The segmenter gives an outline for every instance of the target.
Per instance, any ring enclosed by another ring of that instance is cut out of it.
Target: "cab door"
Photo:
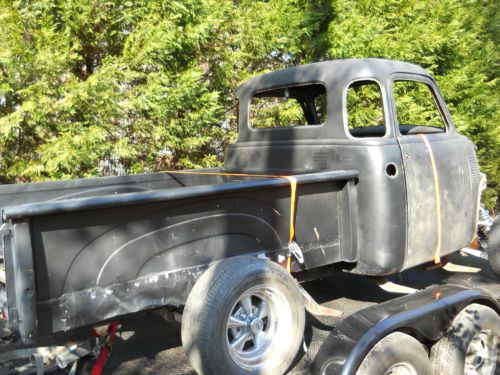
[[[430,78],[416,75],[395,75],[392,80],[393,104],[397,136],[402,156],[405,179],[407,203],[407,245],[405,268],[433,260],[437,260],[442,256],[467,245],[473,235],[474,207],[469,164],[470,155],[474,153],[472,144],[464,137],[458,135],[435,84]]]

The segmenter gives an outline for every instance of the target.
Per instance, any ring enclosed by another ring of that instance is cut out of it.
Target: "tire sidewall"
[[[465,352],[467,350],[475,335],[482,331],[487,330],[494,332],[500,332],[500,324],[495,319],[497,316],[493,309],[485,310],[483,306],[478,310],[478,305],[472,304],[464,309],[453,322],[452,327],[448,334],[452,336],[452,340],[456,346]]]
[[[235,269],[230,275],[222,275],[226,283],[224,301],[207,301],[206,308],[211,309],[211,319],[203,318],[203,333],[211,332],[213,345],[210,350],[210,361],[204,360],[198,361],[200,368],[195,369],[204,374],[220,373],[237,374],[277,374],[284,373],[300,347],[303,335],[305,316],[301,298],[297,298],[298,290],[294,280],[279,267],[273,263],[261,259],[246,257],[252,260]],[[283,296],[288,305],[292,321],[290,342],[293,343],[291,348],[284,345],[280,348],[269,350],[266,354],[270,363],[257,371],[251,371],[240,368],[233,360],[226,345],[226,323],[232,308],[239,298],[248,290],[257,285],[269,285],[278,290]],[[202,351],[207,349],[200,347],[201,357],[207,359],[208,353]],[[200,301],[193,301],[188,298],[187,308]],[[216,271],[210,275],[214,280],[219,276]],[[212,287],[218,282],[214,281],[208,285]],[[190,324],[183,318],[182,324]],[[279,358],[284,358],[280,362]]]
[[[482,331],[490,331],[497,336],[497,353],[496,364],[498,368],[498,347],[500,327],[500,320],[496,312],[492,309],[479,304],[471,304],[462,310],[453,321],[446,335],[431,349],[431,358],[435,367],[440,370],[433,372],[437,374],[463,374],[465,369],[465,361],[469,346],[476,335]]]
[[[356,374],[359,375],[384,375],[394,365],[403,363],[411,365],[415,369],[419,375],[430,375],[430,362],[426,351],[423,345],[413,337],[401,332],[393,332],[382,339],[374,346],[366,356],[360,366]]]
[[[500,214],[494,221],[488,234],[488,238],[487,245],[488,243],[487,251],[489,263],[494,272],[496,276],[500,278]]]

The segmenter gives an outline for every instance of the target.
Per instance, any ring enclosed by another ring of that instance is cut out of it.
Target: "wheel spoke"
[[[252,316],[253,312],[252,305],[251,297],[250,296],[246,296],[240,300],[241,304],[241,305],[245,312],[248,317]]]
[[[244,332],[240,335],[232,342],[231,343],[231,347],[236,350],[239,351],[241,351],[248,340],[250,335],[248,331]]]
[[[260,319],[262,319],[268,316],[269,312],[269,308],[268,304],[264,301],[262,301],[259,307],[259,309],[256,317]]]
[[[243,327],[247,325],[246,321],[232,315],[229,317],[228,324],[228,328],[238,328]]]
[[[293,313],[284,293],[273,285],[260,284],[251,287],[242,292],[235,300],[225,316],[226,331],[225,336],[225,343],[227,351],[233,361],[246,372],[258,373],[268,361],[273,361],[275,348],[287,344],[281,342],[283,337],[290,328],[289,321]]]
[[[266,338],[266,335],[262,332],[259,333],[255,335],[254,335],[252,339],[254,344],[256,348],[260,348],[263,344]]]

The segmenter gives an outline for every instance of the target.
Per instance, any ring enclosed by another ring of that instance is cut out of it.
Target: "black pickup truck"
[[[351,59],[298,66],[252,78],[238,89],[239,109],[239,133],[237,142],[228,147],[223,168],[207,169],[5,186],[0,186],[1,234],[0,250],[5,274],[0,316],[4,334],[0,350],[36,344],[41,338],[139,311],[164,307],[182,314],[182,341],[193,367],[200,373],[229,373],[276,374],[286,371],[301,345],[304,323],[304,309],[297,281],[304,274],[318,278],[333,267],[364,275],[387,275],[439,259],[468,245],[475,236],[481,178],[473,144],[457,131],[434,79],[423,69],[413,64],[375,59]]]

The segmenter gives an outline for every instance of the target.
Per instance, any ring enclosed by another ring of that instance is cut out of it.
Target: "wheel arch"
[[[157,272],[187,268],[195,266],[207,265],[224,258],[249,253],[255,253],[265,251],[278,251],[284,246],[281,240],[280,230],[275,228],[270,222],[254,215],[239,213],[227,213],[223,214],[207,215],[175,223],[171,223],[131,239],[103,255],[97,266],[93,275],[87,274],[89,278],[88,282],[100,286],[108,285],[118,281],[129,280]],[[104,248],[102,242],[108,242],[113,233],[109,233],[101,239],[91,244],[87,250],[81,254],[73,264],[72,269],[80,269],[84,265],[95,259],[95,250]],[[80,273],[74,272],[70,269],[64,287],[64,291],[77,289],[82,281]]]

